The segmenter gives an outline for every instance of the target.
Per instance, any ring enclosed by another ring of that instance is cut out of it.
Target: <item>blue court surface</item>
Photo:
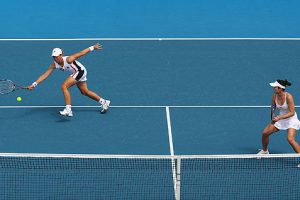
[[[100,104],[81,94],[76,86],[70,88],[74,116],[69,119],[58,114],[65,106],[61,85],[70,74],[56,69],[51,76],[32,91],[22,90],[0,96],[0,200],[41,200],[45,199],[74,200],[168,200],[220,200],[246,199],[277,200],[300,200],[299,183],[300,156],[293,151],[287,140],[287,134],[284,130],[270,136],[269,154],[258,158],[256,154],[261,147],[261,133],[270,120],[270,106],[273,88],[268,84],[278,79],[288,79],[293,85],[286,90],[293,95],[296,112],[300,113],[300,83],[299,79],[300,49],[300,2],[296,0],[200,0],[150,0],[66,0],[60,1],[37,0],[15,1],[3,1],[0,7],[0,79],[10,79],[23,86],[31,85],[53,62],[51,54],[53,48],[61,47],[66,55],[71,55],[98,42],[103,45],[103,50],[90,52],[78,60],[87,68],[88,88],[102,97],[111,100],[111,107],[105,115],[100,114]],[[19,103],[16,97],[23,97]],[[299,133],[295,139],[300,142]]]
[[[0,51],[2,55],[0,66],[6,66],[1,73],[2,78],[7,78],[26,86],[36,80],[48,67],[52,61],[51,50],[56,47],[61,47],[67,55],[77,52],[97,42],[103,44],[103,50],[92,52],[79,59],[88,70],[88,84],[89,88],[112,102],[109,112],[101,116],[99,103],[81,95],[75,85],[71,90],[74,117],[70,118],[60,116],[58,112],[65,107],[60,85],[69,74],[57,70],[46,80],[31,91],[23,90],[0,96],[1,127],[0,152],[11,153],[86,154],[177,156],[184,155],[206,155],[255,154],[261,146],[261,132],[269,122],[270,103],[273,90],[268,84],[274,80],[287,78],[294,84],[287,90],[294,95],[295,104],[299,103],[299,86],[298,75],[300,70],[296,67],[299,63],[300,40],[205,40],[201,39],[191,40],[108,40],[101,41],[87,40],[44,40],[0,41]],[[64,194],[66,199],[78,198],[101,199],[121,199],[125,194],[127,199],[172,199],[179,196],[176,192],[176,177],[180,159],[146,161],[105,159],[85,160],[80,161],[75,158],[54,159],[34,158],[24,159],[2,157],[4,170],[0,175],[10,185],[24,190],[23,196],[9,189],[3,190],[3,198],[41,199],[45,192],[50,199]],[[280,194],[268,195],[274,191],[270,186],[268,194],[260,191],[262,180],[269,182],[278,187],[284,186],[284,182],[278,182],[283,176],[271,177],[272,172],[281,173],[288,165],[287,172],[298,176],[297,159],[288,160],[265,159],[261,160],[251,159],[227,161],[213,164],[215,159],[204,159],[204,163],[182,158],[182,168],[181,195],[182,199],[198,199],[200,193],[203,199],[231,199],[253,197],[257,199],[279,198]],[[273,154],[294,152],[286,140],[286,131],[272,135],[269,150]],[[23,181],[37,186],[24,189],[22,184],[16,184],[20,175]],[[250,194],[248,186],[240,188],[239,184],[252,184],[255,195]],[[298,197],[294,182],[290,198]],[[254,172],[259,167],[260,173],[248,176],[244,169]],[[126,187],[120,190],[117,180],[125,181]],[[49,187],[59,194],[51,195],[44,189]],[[17,163],[22,163],[21,169],[10,168]],[[109,194],[121,190],[119,194],[112,198]],[[164,180],[162,189],[154,188]],[[15,101],[18,96],[23,97],[21,102]],[[55,178],[48,182],[47,176]],[[147,174],[154,171],[160,174]],[[72,181],[74,187],[68,187]],[[240,183],[240,176],[245,181]],[[275,166],[273,172],[268,170]],[[135,187],[130,186],[133,180]],[[37,174],[35,170],[43,171]],[[234,186],[229,188],[226,184]]]
[[[2,55],[0,65],[5,67],[1,74],[2,78],[8,78],[27,86],[37,79],[48,67],[52,61],[50,54],[53,47],[62,47],[67,55],[76,52],[96,42],[103,44],[103,50],[90,53],[79,60],[88,68],[88,85],[91,90],[112,101],[112,107],[106,115],[100,115],[99,103],[81,95],[76,86],[70,89],[74,108],[74,117],[69,119],[61,118],[57,112],[65,107],[60,85],[69,74],[57,70],[33,91],[18,91],[11,94],[1,96],[1,131],[2,135],[0,152],[71,153],[123,154],[143,154],[166,155],[170,154],[168,133],[173,135],[174,155],[191,154],[240,154],[255,153],[260,146],[261,132],[269,121],[269,106],[273,90],[268,83],[279,78],[287,78],[294,84],[287,90],[294,95],[295,105],[299,100],[299,86],[297,65],[300,61],[298,54],[300,50],[300,41],[262,40],[140,40],[135,41],[119,40],[106,40],[102,41],[1,41],[0,51]],[[286,140],[286,132],[280,132],[273,136],[270,145],[270,151],[278,153],[289,153],[293,152]],[[166,107],[169,107],[170,124],[171,130],[168,129]],[[15,100],[17,96],[24,98],[20,103]]]

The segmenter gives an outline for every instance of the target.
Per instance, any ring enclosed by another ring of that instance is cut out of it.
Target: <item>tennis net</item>
[[[40,154],[11,154],[1,153],[0,158],[0,199],[123,199],[189,199],[273,199],[300,199],[299,181],[300,177],[300,154],[284,154],[262,155],[261,159],[257,159],[257,155],[232,155],[182,156],[114,155],[100,155]]]

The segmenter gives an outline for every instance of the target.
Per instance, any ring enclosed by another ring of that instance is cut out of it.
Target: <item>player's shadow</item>
[[[0,115],[0,119],[11,120],[21,119],[24,120],[36,120],[36,115],[45,119],[49,119],[51,121],[55,120],[54,121],[58,123],[64,123],[72,121],[72,119],[77,117],[77,115],[80,116],[80,113],[93,113],[91,114],[99,113],[100,116],[100,110],[96,108],[76,108],[72,109],[75,116],[71,117],[62,116],[58,113],[64,108],[62,107],[47,107],[45,108],[18,108],[14,109],[9,112],[5,112],[5,115]]]
[[[71,121],[71,117],[63,116],[59,114],[59,111],[55,112],[57,113],[52,112],[51,115],[55,118],[57,123],[61,123],[70,122]]]
[[[57,109],[50,114],[55,117],[57,119],[56,122],[59,123],[69,122],[78,115],[80,115],[80,113],[85,113],[83,112],[92,113],[99,113],[100,116],[100,111],[98,109],[92,108],[73,108],[72,110],[74,115],[73,117],[69,117],[60,115],[59,112],[61,110]]]
[[[62,109],[58,108],[18,108],[18,110],[14,110],[13,112],[8,112],[8,114],[6,114],[5,119],[16,119],[31,120],[35,120],[35,119],[34,115],[38,115],[41,117],[46,118],[55,119],[56,122],[60,123],[64,122],[68,122],[72,119],[69,117],[65,117],[60,115],[59,112]],[[2,117],[4,115],[0,115],[0,120]]]

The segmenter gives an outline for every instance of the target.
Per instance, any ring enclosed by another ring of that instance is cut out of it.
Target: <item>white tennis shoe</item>
[[[110,102],[109,100],[106,100],[104,104],[102,104],[102,108],[100,112],[102,114],[106,113],[107,112],[109,108]]]
[[[269,154],[269,151],[268,150],[264,151],[262,148],[257,154],[259,155],[264,154]]]
[[[268,150],[264,151],[262,148],[257,154],[258,155],[265,155],[269,154],[269,152]],[[257,159],[261,159],[261,157],[257,157]]]
[[[59,112],[61,114],[59,115],[70,117],[74,116],[73,115],[72,110],[68,109],[65,108],[64,110]]]

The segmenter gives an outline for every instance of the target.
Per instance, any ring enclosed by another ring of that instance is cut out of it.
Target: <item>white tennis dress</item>
[[[80,82],[85,81],[87,81],[87,71],[85,67],[78,61],[74,60],[73,63],[69,64],[66,60],[68,57],[69,56],[64,56],[63,58],[63,62],[64,62],[63,66],[61,66],[56,62],[54,61],[56,69],[59,69],[63,71],[68,71],[71,75],[69,76],[71,76],[75,79]]]
[[[292,128],[298,130],[299,130],[300,126],[300,122],[297,117],[297,113],[295,112],[296,113],[292,116],[288,118],[277,121],[274,125],[277,129],[282,130],[286,130],[290,128]],[[286,100],[286,94],[285,92],[285,97],[283,105],[278,104],[277,99],[277,94],[276,97],[275,101],[276,103],[276,108],[279,109],[279,116],[281,116],[286,114],[289,112],[289,108],[287,103]]]

